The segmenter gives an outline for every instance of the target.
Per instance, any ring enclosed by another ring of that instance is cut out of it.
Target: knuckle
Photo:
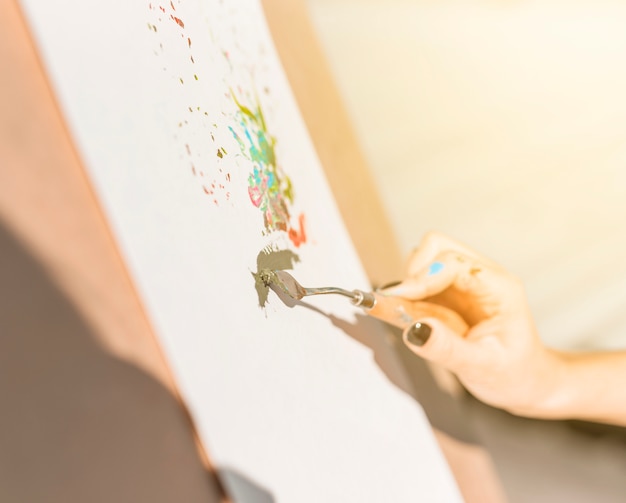
[[[452,250],[447,249],[439,253],[437,258],[442,261],[448,263],[453,263],[454,261],[458,261],[459,253]]]
[[[426,243],[429,242],[441,240],[442,236],[438,231],[433,230],[428,230],[424,235],[422,242]]]
[[[444,249],[449,247],[449,241],[447,237],[441,233],[437,231],[433,230],[428,230],[424,235],[421,242],[420,248],[424,248],[433,250],[437,250]]]

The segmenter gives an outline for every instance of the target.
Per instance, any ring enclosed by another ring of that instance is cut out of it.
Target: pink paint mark
[[[262,187],[256,186],[249,186],[248,191],[249,197],[252,203],[256,208],[260,207],[263,201],[263,197],[265,192]]]

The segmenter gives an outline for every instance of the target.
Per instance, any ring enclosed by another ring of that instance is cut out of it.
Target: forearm
[[[577,419],[626,426],[626,351],[591,353],[566,353],[553,351],[552,355],[557,364],[549,385],[550,391],[545,400],[540,403],[532,416],[557,419]]]

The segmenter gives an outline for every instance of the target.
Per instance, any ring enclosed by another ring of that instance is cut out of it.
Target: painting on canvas
[[[420,406],[393,385],[372,359],[372,351],[350,335],[368,330],[385,345],[381,326],[367,322],[345,298],[323,298],[288,305],[257,279],[260,267],[288,268],[303,284],[369,289],[367,280],[342,222],[275,51],[259,2],[251,0],[139,2],[84,0],[22,0],[23,5],[57,97],[86,168],[208,455],[235,501],[255,501],[251,486],[274,501],[457,501],[459,495]]]

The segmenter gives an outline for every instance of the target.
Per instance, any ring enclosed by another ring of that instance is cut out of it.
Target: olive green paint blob
[[[257,256],[257,272],[252,274],[255,281],[255,287],[258,296],[259,306],[263,308],[266,305],[272,279],[272,271],[292,269],[296,263],[300,262],[299,256],[290,250],[277,250],[268,247],[263,249]]]

